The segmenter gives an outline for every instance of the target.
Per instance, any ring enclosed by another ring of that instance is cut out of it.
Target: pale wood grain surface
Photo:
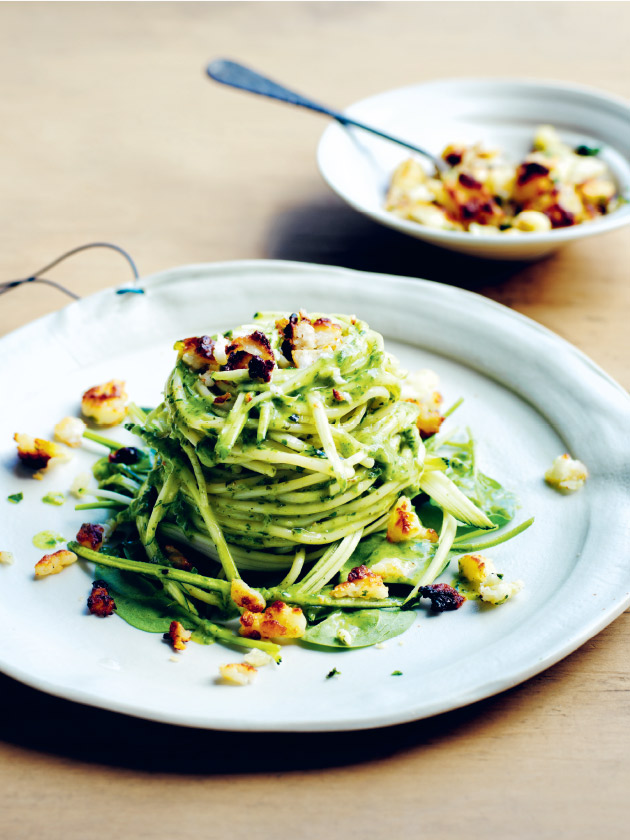
[[[143,274],[185,262],[264,257],[299,259],[438,279],[475,289],[555,329],[629,387],[628,341],[630,232],[625,230],[572,246],[547,261],[529,267],[481,264],[443,254],[358,217],[325,189],[316,170],[314,152],[323,124],[319,118],[209,84],[201,73],[206,60],[219,55],[239,58],[322,100],[340,106],[380,90],[438,76],[519,75],[587,83],[630,98],[628,3],[275,3],[1,4],[0,9],[0,178],[2,201],[0,280],[27,275],[65,249],[87,241],[109,239],[130,249]],[[252,838],[382,838],[406,832],[425,838],[626,838],[626,807],[630,778],[630,712],[629,619],[627,614],[559,665],[505,694],[434,719],[378,732],[315,736],[252,736],[180,730],[78,706],[0,679],[0,836],[16,840],[33,838],[79,840],[97,834],[131,838],[183,838],[241,836]],[[128,277],[126,265],[114,254],[85,254],[50,275],[83,295]],[[50,288],[22,288],[0,299],[0,333],[65,304]]]

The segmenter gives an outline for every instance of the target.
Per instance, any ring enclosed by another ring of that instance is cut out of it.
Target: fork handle
[[[322,113],[340,121],[344,122],[348,119],[343,115],[277,83],[253,70],[235,62],[223,59],[218,59],[211,62],[207,68],[207,74],[213,79],[223,84],[282,101]]]
[[[224,59],[216,59],[207,66],[206,71],[209,77],[216,81],[226,85],[271,98],[311,110],[329,116],[345,126],[352,126],[376,135],[416,152],[430,159],[439,171],[442,163],[430,153],[420,147],[388,134],[373,127],[360,122],[306,97],[279,84],[253,70],[235,62]]]

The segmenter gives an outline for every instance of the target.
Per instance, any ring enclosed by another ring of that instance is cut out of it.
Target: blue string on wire
[[[73,255],[92,248],[107,248],[116,252],[123,256],[129,265],[133,275],[134,281],[138,281],[140,277],[136,264],[128,252],[116,244],[105,242],[94,242],[79,246],[66,252],[56,259],[28,277],[0,283],[0,295],[24,284],[31,283],[42,283],[53,287],[77,301],[81,297],[59,283],[40,276],[55,267]],[[144,294],[144,289],[136,286],[116,290],[115,294]]]

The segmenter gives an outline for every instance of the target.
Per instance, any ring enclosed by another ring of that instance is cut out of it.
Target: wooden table
[[[430,278],[471,287],[532,317],[574,342],[626,386],[630,385],[627,345],[629,229],[586,241],[534,266],[493,265],[452,257],[377,226],[343,206],[322,183],[315,167],[314,150],[323,125],[319,118],[209,84],[202,73],[206,60],[221,55],[239,58],[315,96],[341,106],[374,92],[437,76],[506,75],[554,78],[587,83],[630,97],[627,39],[630,11],[627,3],[356,3],[4,4],[0,5],[1,175],[3,206],[1,280],[26,276],[68,248],[99,239],[128,247],[144,273],[188,262],[265,257],[307,260]],[[630,765],[630,667],[627,654],[630,620],[627,613],[572,656],[518,688],[465,709],[382,731],[335,735],[246,735],[185,730],[136,720],[54,699],[0,677],[0,836],[12,840],[91,837],[180,838],[243,836],[250,838],[380,838],[406,831],[412,836],[443,838],[624,838]],[[87,252],[49,274],[82,295],[125,280],[128,268],[116,254]],[[0,331],[4,332],[65,304],[52,288],[25,286],[0,298]]]

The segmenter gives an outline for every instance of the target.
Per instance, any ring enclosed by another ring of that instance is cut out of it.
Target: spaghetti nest
[[[189,544],[220,561],[229,580],[239,576],[239,569],[269,570],[290,568],[287,584],[298,578],[303,565],[328,553],[335,569],[350,556],[363,536],[386,527],[387,517],[401,494],[414,496],[420,488],[426,451],[417,424],[420,404],[402,398],[406,373],[384,349],[382,336],[354,317],[271,313],[256,313],[253,323],[221,335],[194,337],[177,342],[178,360],[166,383],[164,402],[152,412],[139,432],[161,455],[144,491],[136,522],[144,545],[158,552],[156,534]]]

